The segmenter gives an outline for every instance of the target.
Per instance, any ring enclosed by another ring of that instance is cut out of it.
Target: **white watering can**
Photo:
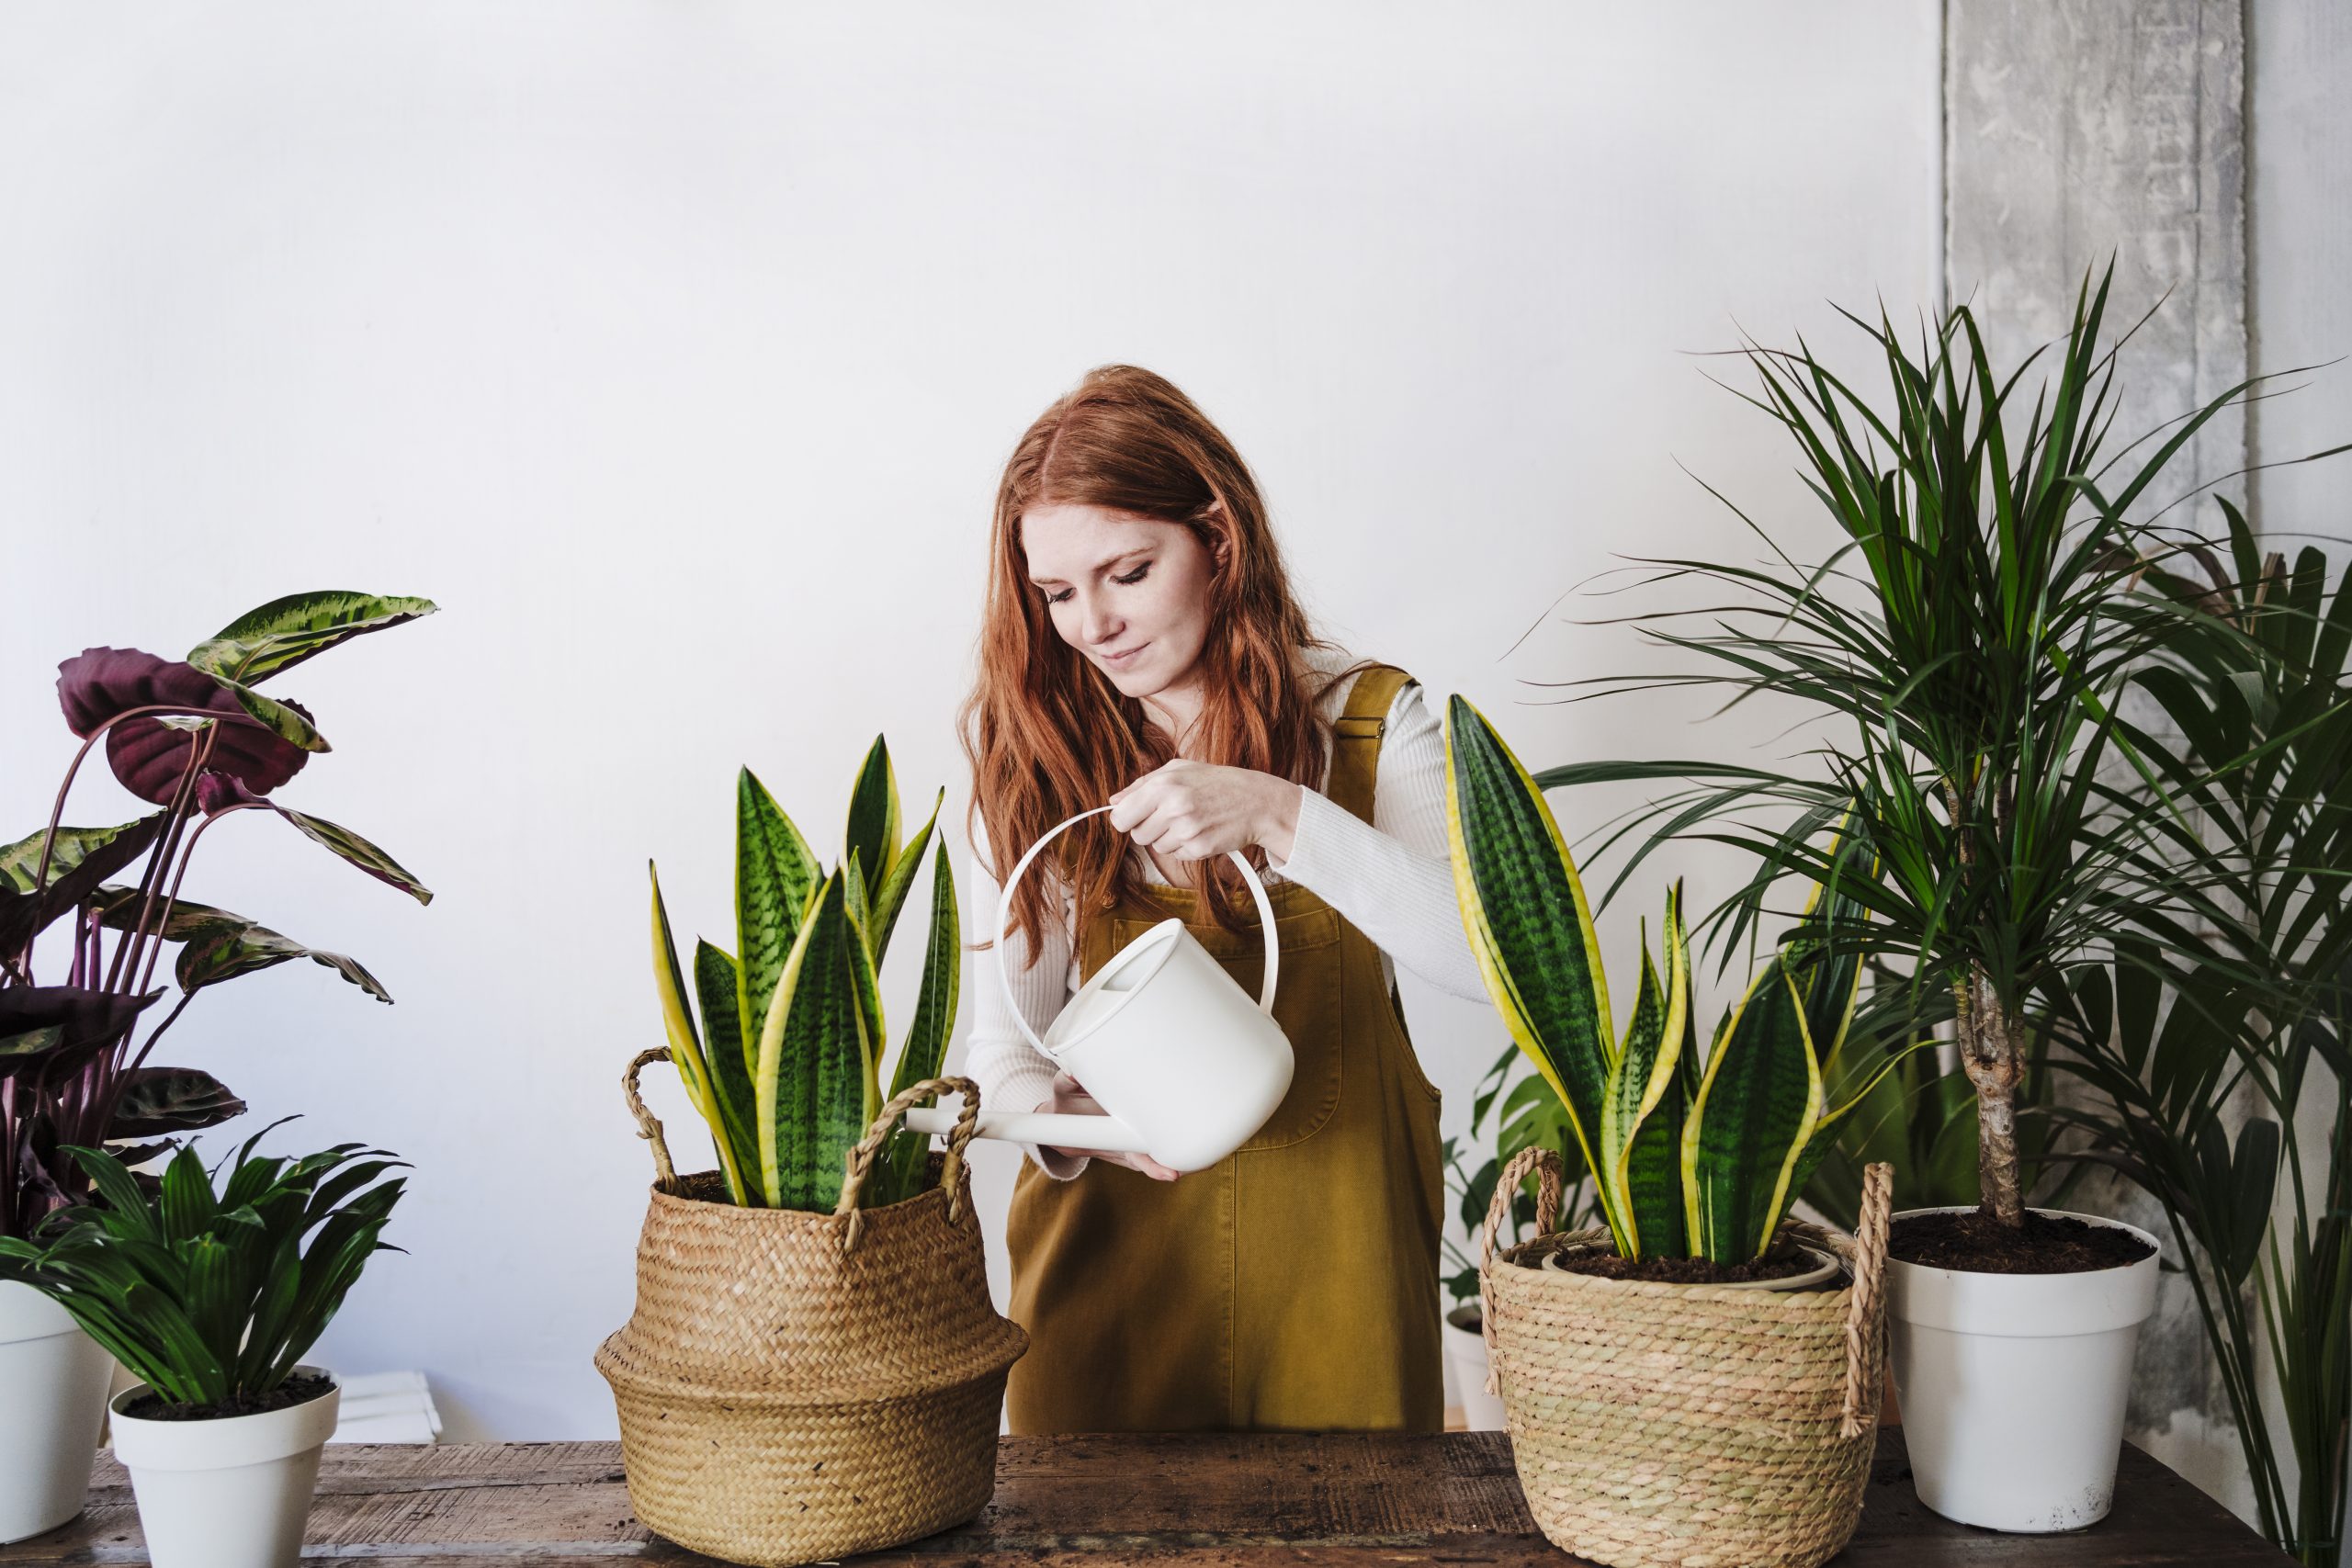
[[[1009,1010],[1029,1042],[1080,1082],[1109,1115],[980,1111],[977,1136],[1043,1145],[1141,1153],[1180,1172],[1204,1170],[1235,1151],[1270,1119],[1288,1090],[1295,1066],[1292,1045],[1272,1014],[1278,976],[1279,941],[1266,889],[1243,855],[1230,853],[1251,890],[1265,936],[1262,991],[1255,1003],[1176,918],[1166,919],[1120,950],[1070,998],[1040,1040],[1014,1002],[1005,962],[1004,934],[1016,886],[1024,872],[1056,836],[1105,807],[1080,813],[1051,829],[1026,852],[1005,884],[997,911],[997,972]],[[904,1123],[917,1133],[947,1134],[956,1116],[944,1108],[909,1111]]]

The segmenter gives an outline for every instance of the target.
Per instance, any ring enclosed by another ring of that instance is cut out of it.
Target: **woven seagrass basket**
[[[888,1102],[850,1156],[840,1204],[832,1214],[733,1206],[717,1172],[680,1178],[636,1087],[639,1070],[668,1054],[655,1049],[631,1062],[623,1085],[642,1136],[651,1139],[658,1176],[639,1243],[635,1312],[594,1357],[616,1398],[628,1491],[639,1521],[677,1544],[735,1562],[778,1568],[905,1543],[975,1516],[991,1496],[1006,1371],[1026,1348],[1026,1334],[993,1311],[964,1157],[979,1100],[968,1078],[928,1079]],[[963,1094],[963,1109],[932,1186],[919,1196],[878,1209],[857,1209],[855,1201],[891,1124],[909,1105],[949,1090]]]
[[[1883,1280],[1892,1168],[1873,1165],[1865,1177],[1859,1240],[1791,1220],[1783,1233],[1839,1258],[1846,1270],[1840,1289],[1783,1292],[1618,1280],[1530,1267],[1550,1250],[1609,1245],[1606,1230],[1551,1235],[1559,1212],[1563,1168],[1551,1150],[1527,1149],[1503,1170],[1481,1237],[1483,1328],[1504,1405],[1519,1477],[1533,1519],[1552,1543],[1610,1568],[1812,1568],[1838,1552],[1856,1529],[1874,1443],[1885,1349]],[[1495,1256],[1496,1233],[1528,1171],[1539,1173],[1538,1237]]]

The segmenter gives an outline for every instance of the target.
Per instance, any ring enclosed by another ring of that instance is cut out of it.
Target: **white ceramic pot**
[[[5,1398],[6,1416],[0,1419],[0,1543],[22,1540],[54,1529],[74,1517],[84,1506],[106,1404],[112,1359],[48,1297],[22,1283],[0,1283],[0,1398]]]
[[[1928,1508],[1956,1521],[2017,1534],[2061,1531],[2089,1526],[2108,1514],[2111,1501],[2139,1326],[2154,1310],[2159,1270],[2154,1252],[2125,1267],[2077,1273],[2026,1275],[1966,1272],[1887,1260],[1893,1371],[1917,1495]],[[2157,1238],[2138,1228],[2093,1215],[2070,1216],[2126,1231],[2155,1248]]]
[[[1486,1392],[1490,1365],[1488,1351],[1479,1327],[1481,1308],[1474,1302],[1448,1312],[1444,1319],[1443,1344],[1468,1431],[1508,1429],[1501,1395]]]
[[[149,1392],[143,1383],[111,1401],[114,1452],[129,1472],[153,1568],[292,1568],[299,1562],[322,1447],[337,1423],[340,1389],[286,1409],[215,1419],[164,1421],[127,1416],[123,1406]],[[297,1374],[325,1375],[321,1368],[302,1366]]]

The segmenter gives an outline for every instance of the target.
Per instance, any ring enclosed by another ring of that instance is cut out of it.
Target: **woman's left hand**
[[[1261,772],[1180,759],[1167,762],[1111,796],[1110,822],[1147,850],[1176,861],[1200,860],[1261,844],[1277,862],[1288,860],[1296,830],[1300,785]]]

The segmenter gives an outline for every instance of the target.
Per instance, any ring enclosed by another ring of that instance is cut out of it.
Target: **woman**
[[[1349,660],[1311,634],[1283,567],[1254,479],[1226,437],[1172,385],[1148,371],[1114,366],[1094,371],[1031,425],[1007,464],[997,498],[978,682],[965,708],[965,741],[974,770],[970,903],[981,926],[961,991],[974,1008],[967,1068],[989,1106],[1086,1112],[1101,1109],[1020,1034],[995,977],[989,923],[1012,863],[1057,823],[1107,800],[1115,807],[1056,840],[1017,890],[1005,955],[1018,1007],[1040,1034],[1072,992],[1127,941],[1175,913],[1254,997],[1262,971],[1262,935],[1228,851],[1264,867],[1281,942],[1276,1015],[1297,1057],[1289,1095],[1259,1134],[1218,1166],[1181,1177],[1146,1156],[1057,1147],[1028,1150],[1010,1214],[1013,1316],[1033,1337],[1007,1391],[1012,1430],[1438,1429],[1442,1422],[1437,1280],[1442,1190],[1437,1092],[1419,1067],[1396,1002],[1392,957],[1446,991],[1485,998],[1456,905],[1444,834],[1442,735],[1403,671]]]

